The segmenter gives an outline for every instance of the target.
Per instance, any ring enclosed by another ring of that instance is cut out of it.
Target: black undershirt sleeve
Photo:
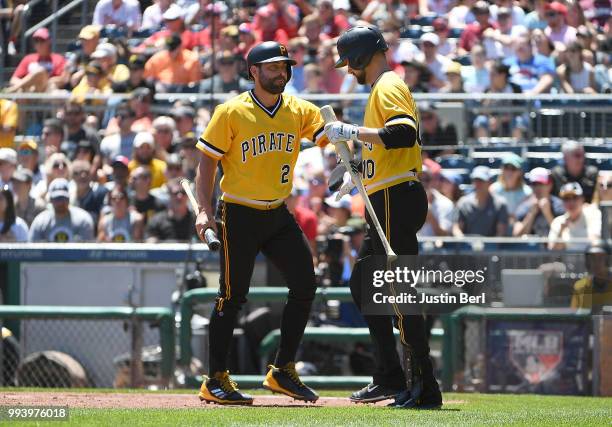
[[[417,141],[417,132],[415,128],[406,124],[396,124],[398,125],[385,126],[378,131],[380,137],[384,144],[386,149],[409,148],[414,146]]]

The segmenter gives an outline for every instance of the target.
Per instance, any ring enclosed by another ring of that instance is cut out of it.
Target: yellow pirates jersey
[[[197,146],[206,155],[221,161],[224,173],[220,185],[223,192],[223,200],[262,209],[267,209],[280,205],[283,199],[289,196],[292,189],[293,173],[300,149],[300,141],[304,138],[324,146],[328,141],[323,132],[324,123],[318,107],[309,102],[290,95],[281,94],[276,104],[270,110],[262,104],[252,90],[243,93],[232,99],[216,107],[210,122],[198,141]]]
[[[415,102],[406,84],[396,73],[390,71],[382,74],[373,86],[366,105],[364,120],[364,126],[371,128],[382,128],[386,126],[401,124],[406,124],[415,128],[417,133],[417,144],[409,148],[386,149],[384,145],[363,143],[362,158],[363,173],[362,178],[368,195],[380,190],[405,181],[418,179],[416,173],[421,171],[422,167],[419,117]]]

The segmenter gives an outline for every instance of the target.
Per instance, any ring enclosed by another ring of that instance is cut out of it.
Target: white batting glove
[[[354,140],[358,139],[359,133],[358,127],[353,125],[337,121],[336,122],[332,122],[325,125],[324,130],[327,136],[331,143],[335,144],[339,142]]]
[[[342,185],[336,194],[336,199],[334,200],[339,201],[344,195],[351,194],[353,190],[357,187],[356,186],[351,177],[349,173],[350,172],[345,172],[343,179],[343,183]]]

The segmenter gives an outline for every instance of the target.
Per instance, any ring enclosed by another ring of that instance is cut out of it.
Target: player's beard
[[[365,70],[353,70],[353,74],[356,78],[358,83],[361,85],[367,84],[366,83],[366,75]]]
[[[264,73],[261,73],[259,79],[260,84],[263,89],[268,92],[272,94],[280,94],[283,92],[287,82],[285,78],[278,76],[272,79],[268,78]]]

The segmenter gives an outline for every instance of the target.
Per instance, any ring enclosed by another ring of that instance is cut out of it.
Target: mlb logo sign
[[[506,331],[509,341],[509,358],[512,363],[521,373],[524,378],[531,384],[538,384],[549,379],[556,373],[556,369],[563,359],[563,332],[552,330],[519,330],[515,329]]]

